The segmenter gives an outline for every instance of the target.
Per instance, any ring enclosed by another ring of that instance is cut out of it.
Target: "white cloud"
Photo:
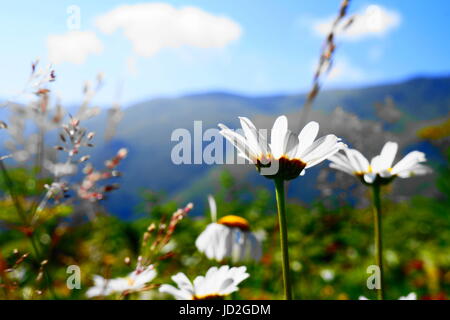
[[[341,22],[337,29],[337,33],[340,38],[350,40],[359,40],[364,38],[377,36],[378,37],[386,35],[389,31],[393,30],[399,26],[401,22],[401,16],[398,12],[384,8],[381,6],[372,4],[366,7],[360,12],[356,14],[353,23],[348,28],[344,30],[344,26]],[[332,18],[316,20],[313,25],[313,29],[316,34],[323,36],[330,32],[334,18]]]
[[[241,26],[227,17],[216,16],[195,7],[186,7],[178,9],[168,4],[162,3],[142,3],[133,5],[123,5],[96,18],[96,25],[102,32],[110,34],[122,28],[124,34],[132,43],[134,52],[138,55],[148,57],[153,55],[163,48],[178,48],[184,46],[189,46],[201,48],[222,48],[239,38],[241,34]]]
[[[83,64],[88,56],[91,54],[100,54],[103,50],[103,45],[94,32],[88,31],[69,31],[68,33],[60,35],[50,35],[47,40],[49,60],[55,64],[66,62],[77,64]]]

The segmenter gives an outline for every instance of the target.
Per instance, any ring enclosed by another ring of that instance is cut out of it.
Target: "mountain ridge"
[[[108,126],[108,111],[103,109],[99,115],[82,123],[89,129],[96,132],[95,147],[91,151],[91,162],[100,169],[105,160],[114,156],[118,149],[124,147],[129,150],[129,157],[121,163],[121,170],[124,174],[119,181],[122,187],[104,202],[109,211],[124,218],[132,217],[136,206],[142,199],[139,192],[146,189],[162,191],[181,202],[189,201],[204,202],[205,194],[216,188],[214,178],[219,170],[231,170],[240,179],[246,179],[257,185],[267,185],[266,179],[260,179],[251,167],[241,168],[237,166],[196,164],[190,165],[174,165],[171,158],[172,148],[179,142],[171,140],[174,129],[186,128],[192,135],[194,121],[202,121],[203,132],[210,128],[217,128],[217,123],[223,123],[233,128],[240,128],[238,116],[247,116],[260,128],[270,129],[275,118],[282,113],[288,116],[291,129],[299,122],[299,114],[306,97],[304,93],[290,95],[248,96],[222,91],[195,93],[172,98],[157,98],[137,103],[123,109],[123,119],[118,123],[116,133],[112,140],[104,140],[104,134]],[[388,139],[399,142],[402,150],[417,146],[427,152],[432,152],[431,159],[438,159],[435,151],[420,140],[415,133],[422,127],[441,122],[443,118],[448,117],[450,109],[450,77],[415,77],[406,81],[354,89],[331,89],[320,92],[314,103],[309,119],[320,123],[320,135],[334,133],[349,144],[370,156],[379,151],[383,143]],[[318,195],[318,189],[301,190],[294,186],[289,194],[305,202],[312,202]],[[320,169],[314,169],[302,178],[304,183],[314,186]],[[384,109],[388,97],[392,98],[395,110]],[[358,136],[368,139],[362,143],[357,141]],[[431,177],[425,177],[423,182],[430,183]],[[386,115],[380,120],[380,111]],[[366,127],[373,131],[364,132]],[[6,141],[6,134],[0,141]]]
[[[113,154],[118,147],[125,147],[130,150],[129,157],[122,165],[124,175],[121,179],[122,188],[105,203],[111,211],[128,218],[139,200],[138,191],[144,189],[163,190],[173,197],[183,192],[195,184],[202,185],[198,180],[207,179],[209,170],[219,166],[197,165],[176,166],[171,161],[171,150],[177,142],[171,141],[171,133],[178,128],[183,128],[192,133],[194,121],[202,121],[203,129],[214,128],[221,122],[235,128],[239,127],[238,116],[249,116],[259,128],[269,128],[274,118],[281,114],[287,114],[291,121],[297,118],[306,95],[302,94],[282,96],[248,97],[222,92],[186,95],[174,98],[161,98],[135,104],[123,110],[124,116],[117,128],[117,133],[112,141],[102,142],[101,134],[95,139],[100,140],[93,152],[92,159],[94,163],[101,166],[104,159]],[[330,116],[339,106],[347,114],[356,116],[362,122],[372,126],[378,119],[374,103],[384,103],[387,96],[392,98],[402,115],[399,120],[386,126],[390,134],[406,147],[410,144],[419,143],[418,137],[410,136],[409,131],[415,131],[432,122],[447,116],[450,104],[450,77],[424,78],[417,77],[401,83],[387,84],[359,89],[351,89],[327,90],[320,93],[314,104],[311,120],[317,120],[321,125],[321,134],[332,132],[351,140],[351,135],[346,132],[346,123],[336,125]],[[88,127],[100,133],[106,129],[106,111],[88,123]],[[315,194],[311,192],[300,198],[311,201]],[[314,173],[308,178],[309,182],[316,178]]]

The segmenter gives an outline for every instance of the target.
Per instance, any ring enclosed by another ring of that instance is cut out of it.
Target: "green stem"
[[[380,185],[375,183],[372,187],[373,203],[374,230],[375,255],[376,263],[379,268],[380,272],[380,287],[377,291],[377,296],[379,300],[384,300],[385,297],[384,292],[384,276],[383,267],[382,244],[382,225],[381,221],[382,217],[381,203],[380,194]]]
[[[280,233],[280,241],[282,253],[282,267],[284,288],[285,300],[292,300],[292,292],[290,278],[289,256],[288,249],[288,237],[286,217],[285,202],[284,181],[280,179],[275,179],[276,198],[277,202],[278,213]]]

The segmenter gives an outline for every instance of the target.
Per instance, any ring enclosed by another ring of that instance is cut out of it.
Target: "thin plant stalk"
[[[384,278],[383,265],[382,242],[382,214],[380,192],[380,185],[375,183],[372,187],[373,203],[374,230],[375,257],[376,263],[379,268],[380,276],[379,283],[380,287],[377,291],[378,300],[384,300],[385,296],[384,289]]]
[[[44,130],[41,128],[39,129],[38,140],[38,145],[36,159],[35,167],[37,174],[38,178],[40,178],[42,174],[42,170],[44,159],[44,138],[45,134]]]
[[[285,198],[284,181],[281,179],[275,179],[276,198],[277,202],[278,213],[280,233],[280,242],[282,253],[282,267],[284,290],[284,295],[286,300],[292,300],[292,291],[290,277],[289,257],[288,246],[288,236],[286,216],[285,202]]]

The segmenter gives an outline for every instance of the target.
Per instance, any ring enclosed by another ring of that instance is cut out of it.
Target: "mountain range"
[[[141,198],[140,193],[145,190],[163,191],[180,201],[198,201],[203,206],[207,194],[217,189],[217,176],[220,171],[226,169],[232,172],[240,179],[245,178],[257,184],[270,184],[266,179],[259,178],[252,166],[192,164],[174,165],[171,159],[171,151],[178,141],[171,141],[171,135],[175,129],[186,129],[194,135],[194,121],[202,121],[203,133],[209,128],[217,128],[217,123],[223,123],[233,128],[239,128],[238,116],[248,116],[258,127],[270,129],[274,119],[281,114],[286,114],[293,125],[298,123],[301,109],[307,94],[262,96],[246,96],[223,92],[207,92],[172,98],[155,99],[130,106],[123,110],[123,116],[112,139],[107,141],[103,139],[101,133],[105,131],[108,124],[106,111],[87,122],[87,126],[99,133],[96,138],[96,146],[92,154],[92,160],[95,165],[101,166],[104,160],[113,155],[118,148],[125,147],[129,150],[129,157],[120,165],[124,175],[120,178],[121,188],[109,199],[104,202],[108,210],[124,218],[130,218]],[[309,119],[319,121],[321,128],[319,134],[334,133],[356,147],[368,150],[373,153],[380,150],[385,139],[395,139],[401,146],[402,153],[414,148],[425,149],[431,156],[431,160],[439,161],[439,152],[416,136],[416,131],[422,127],[437,123],[448,116],[450,108],[450,77],[417,77],[403,82],[351,89],[327,90],[320,93],[314,103]],[[308,185],[307,191],[300,187],[290,188],[289,195],[309,203],[320,194],[314,186],[319,169],[313,168],[302,179],[302,185]],[[371,129],[370,137],[364,137],[366,127]],[[380,119],[380,114],[387,114],[387,119]]]

